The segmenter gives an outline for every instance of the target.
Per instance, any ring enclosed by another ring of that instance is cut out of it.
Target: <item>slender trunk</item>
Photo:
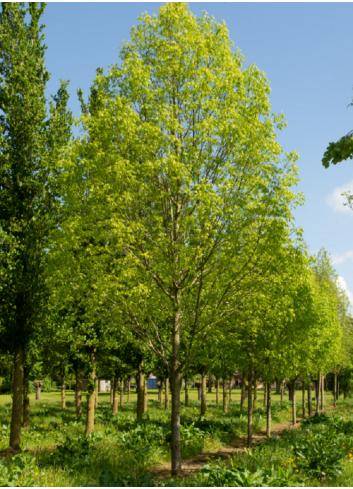
[[[219,381],[217,378],[216,383],[216,404],[219,404]]]
[[[317,381],[315,381],[315,387],[316,405],[316,411],[318,414],[319,410],[319,405],[320,387],[321,375],[320,373]]]
[[[96,347],[92,347],[90,357],[90,363],[92,369],[88,379],[87,405],[87,409],[86,428],[85,432],[87,436],[94,431],[94,423],[95,401],[95,394],[96,372]]]
[[[13,384],[14,386],[13,399],[11,423],[10,434],[10,447],[16,450],[20,449],[21,433],[22,404],[23,396],[23,387],[24,367],[24,363],[23,348],[21,344],[15,345],[14,364],[14,374],[13,378],[14,380]]]
[[[294,380],[293,379],[292,386],[292,422],[294,426],[296,423],[296,388],[295,390],[296,385],[296,381]]]
[[[165,383],[165,409],[169,409],[169,380],[170,379],[166,378]]]
[[[120,407],[122,408],[124,404],[124,386],[123,379],[121,380],[120,395]]]
[[[189,405],[189,388],[187,380],[187,378],[185,378],[185,407],[188,407]]]
[[[25,366],[24,371],[24,375],[23,396],[23,427],[29,427],[30,423],[30,408],[29,387],[29,368]]]
[[[212,393],[212,374],[213,373],[209,372],[209,379],[208,392],[211,393]]]
[[[311,380],[309,380],[308,387],[307,386],[308,396],[308,413],[309,417],[312,416],[312,403],[311,384]]]
[[[232,376],[229,382],[229,403],[232,403],[232,382],[233,378]]]
[[[114,377],[113,394],[113,404],[112,413],[113,415],[117,415],[118,413],[118,380],[117,376]]]
[[[127,384],[127,403],[130,403],[130,379]]]
[[[138,367],[138,372],[137,393],[137,416],[138,420],[143,418],[144,406],[144,379],[143,366],[143,362],[141,362]]]
[[[226,413],[228,412],[227,397],[227,383],[225,379],[223,379],[223,412]]]
[[[146,413],[148,408],[148,404],[147,387],[147,376],[145,376],[144,381],[144,386],[143,384],[144,392],[144,405],[143,412]]]
[[[335,365],[334,376],[334,408],[338,407],[337,406],[337,370]]]
[[[303,380],[302,385],[302,407],[303,413],[303,417],[304,419],[306,414],[305,411],[305,383]]]
[[[252,386],[253,380],[252,365],[250,361],[250,365],[248,377],[248,447],[251,448],[252,446],[252,412],[253,408],[252,403]]]
[[[163,381],[160,381],[160,401],[163,406]]]
[[[65,382],[66,380],[65,375],[65,371],[63,368],[61,371],[61,400],[62,410],[65,410],[66,408],[66,395]]]
[[[282,383],[281,382],[279,378],[276,378],[276,394],[280,394],[281,386]]]
[[[180,474],[181,468],[180,432],[180,395],[182,383],[182,375],[180,371],[180,320],[181,316],[180,299],[179,291],[176,291],[176,302],[174,311],[173,332],[172,355],[171,376],[172,398],[171,427],[171,445],[172,465],[171,476],[176,476]]]
[[[321,374],[321,411],[323,411],[325,410],[324,403],[325,405],[324,392],[324,376],[325,375]]]
[[[76,372],[76,415],[77,419],[81,417],[82,413],[82,388],[81,373],[79,369],[77,369]]]
[[[201,416],[206,414],[206,370],[204,367],[202,370],[201,395]]]
[[[284,381],[283,379],[281,386],[281,402],[283,402],[284,398]]]
[[[245,374],[243,374],[243,377],[241,391],[241,396],[240,409],[243,410],[244,410],[245,404],[245,395],[246,389]]]
[[[267,381],[266,383],[264,382],[263,381],[264,387],[264,407],[268,405],[267,400]]]
[[[253,392],[254,390],[253,399],[253,409],[255,409],[257,405],[257,381],[255,378],[254,383],[254,387]]]
[[[113,377],[110,382],[110,404],[113,404],[114,392],[114,381],[115,377]]]
[[[267,397],[267,415],[266,432],[266,436],[271,436],[271,383],[269,382],[267,382],[267,389],[266,389],[268,394]]]

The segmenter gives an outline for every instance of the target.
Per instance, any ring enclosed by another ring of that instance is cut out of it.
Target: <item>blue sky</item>
[[[323,247],[331,254],[342,285],[347,289],[353,305],[353,211],[344,207],[340,192],[353,188],[353,159],[325,170],[321,163],[321,158],[329,142],[335,141],[353,129],[353,107],[347,108],[353,97],[353,31],[352,27],[353,3],[201,3],[189,3],[191,11],[199,16],[204,9],[218,20],[225,20],[232,40],[246,57],[246,64],[253,63],[266,74],[271,84],[272,92],[270,98],[273,112],[283,112],[289,126],[279,134],[279,141],[286,151],[297,150],[300,156],[298,164],[301,180],[298,189],[305,194],[306,204],[295,211],[296,224],[304,229],[304,236],[312,254]],[[52,77],[48,85],[48,95],[56,92],[60,79],[70,79],[69,90],[72,96],[70,106],[74,114],[79,115],[80,109],[76,94],[78,87],[87,95],[97,67],[107,68],[110,63],[119,63],[120,42],[129,38],[131,26],[137,24],[137,18],[142,12],[157,13],[162,3],[49,3],[42,22],[48,25],[45,29],[45,42],[48,47],[45,64]]]

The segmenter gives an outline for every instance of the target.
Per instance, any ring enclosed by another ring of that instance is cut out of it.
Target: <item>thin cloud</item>
[[[337,187],[327,196],[326,201],[329,206],[336,212],[349,213],[353,216],[353,211],[348,207],[343,204],[348,200],[341,194],[344,192],[353,192],[353,180],[339,187]]]
[[[345,262],[350,260],[353,261],[353,251],[348,251],[344,253],[334,253],[331,255],[332,259],[332,263],[333,265],[337,265],[345,263]]]
[[[348,290],[346,281],[345,280],[342,276],[339,276],[337,280],[338,283],[340,287],[344,290],[348,297],[351,305],[353,305],[353,294]]]

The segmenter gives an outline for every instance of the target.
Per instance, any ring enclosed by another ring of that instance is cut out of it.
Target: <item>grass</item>
[[[64,412],[61,408],[60,392],[41,393],[41,401],[35,401],[31,394],[31,419],[30,428],[22,430],[22,447],[29,452],[11,459],[4,459],[0,465],[0,479],[17,486],[85,486],[99,483],[99,476],[104,468],[111,470],[116,480],[122,480],[125,476],[125,484],[137,485],[137,479],[162,464],[170,463],[170,410],[165,410],[157,400],[157,390],[148,390],[148,410],[142,423],[136,421],[136,393],[132,391],[129,405],[124,398],[124,407],[120,408],[117,416],[111,416],[110,393],[99,393],[99,406],[96,412],[95,433],[88,438],[84,436],[85,414],[81,420],[76,421],[74,395],[71,391],[66,393],[67,408]],[[233,440],[246,434],[247,426],[246,411],[239,411],[240,391],[234,390],[232,402],[226,415],[222,411],[222,404],[215,404],[215,392],[207,395],[208,404],[206,416],[200,418],[200,403],[196,390],[190,390],[190,405],[187,409],[182,404],[181,416],[182,424],[181,435],[182,441],[181,448],[183,458],[205,451],[216,450]],[[11,412],[11,397],[3,394],[0,398],[0,450],[8,446],[9,427]],[[273,393],[273,423],[290,420],[291,410],[288,402],[279,403],[280,397]],[[267,448],[262,450],[263,464],[281,465],[291,451],[281,447],[278,452],[266,453]],[[265,412],[263,406],[261,391],[259,391],[258,408],[254,414],[254,432],[265,426]],[[243,453],[234,463],[253,470],[258,461],[249,461]],[[340,411],[347,418],[350,404],[340,402]],[[201,480],[191,478],[182,484],[193,485]],[[298,416],[302,415],[298,401]],[[352,466],[347,462],[347,471]],[[326,398],[327,406],[331,399]]]

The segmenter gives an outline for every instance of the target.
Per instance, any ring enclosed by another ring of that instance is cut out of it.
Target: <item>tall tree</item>
[[[44,26],[39,26],[39,21],[45,9],[45,4],[30,3],[28,9],[21,3],[3,2],[0,17],[0,206],[0,238],[1,242],[0,265],[1,286],[0,293],[0,322],[2,326],[1,345],[10,349],[14,354],[14,390],[10,439],[10,446],[14,449],[20,449],[20,440],[24,350],[36,323],[40,319],[45,298],[43,283],[46,241],[51,229],[57,225],[59,202],[57,198],[60,194],[57,184],[57,160],[60,149],[70,138],[71,114],[66,108],[68,99],[67,82],[62,82],[58,93],[50,104],[50,117],[47,116],[47,101],[45,97],[45,90],[49,75],[44,66],[45,46],[41,32]],[[29,22],[24,21],[28,12]]]

